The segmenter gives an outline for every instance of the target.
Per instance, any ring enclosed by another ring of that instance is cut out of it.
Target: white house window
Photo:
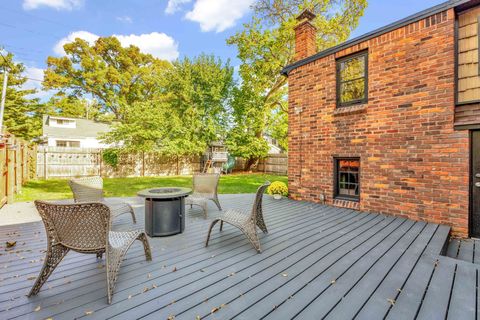
[[[76,123],[75,120],[69,119],[63,119],[55,118],[51,118],[49,125],[52,127],[70,128],[74,128],[76,127]]]
[[[79,148],[80,146],[80,141],[61,140],[60,140],[57,140],[56,142],[56,146],[59,147],[66,147]]]

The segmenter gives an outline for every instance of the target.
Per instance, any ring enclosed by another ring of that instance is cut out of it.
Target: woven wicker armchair
[[[207,218],[208,214],[207,210],[208,206],[207,205],[209,200],[213,201],[221,212],[222,209],[218,197],[218,187],[220,176],[219,174],[199,173],[201,174],[193,174],[193,193],[185,199],[185,204],[187,205],[194,206],[192,205],[200,206],[204,213],[205,218]]]
[[[110,209],[114,217],[127,213],[131,214],[133,222],[136,223],[136,219],[133,208],[130,204],[124,202],[118,201],[109,201],[107,202],[104,198],[103,183],[103,179],[97,175],[93,177],[89,177],[73,179],[69,180],[69,185],[72,191],[74,198],[75,202],[81,203],[83,202],[87,203],[94,202],[101,202],[107,205]]]
[[[150,247],[145,233],[140,230],[121,232],[111,231],[111,212],[109,207],[101,203],[56,204],[39,201],[35,201],[35,205],[42,218],[47,233],[47,250],[44,264],[37,279],[28,296],[36,295],[58,265],[70,250],[87,254],[96,254],[100,259],[105,252],[106,256],[107,292],[109,305],[111,303],[118,272],[122,261],[127,251],[135,240],[140,240],[143,244],[147,262],[152,260]]]
[[[209,241],[212,229],[217,222],[220,222],[220,231],[222,231],[224,222],[234,226],[240,229],[258,252],[261,253],[261,247],[256,228],[258,226],[264,233],[268,233],[268,231],[264,221],[262,207],[263,195],[266,189],[270,185],[270,181],[265,183],[257,189],[254,204],[250,213],[239,211],[240,210],[231,209],[219,218],[213,220],[209,228],[205,246],[208,246]]]

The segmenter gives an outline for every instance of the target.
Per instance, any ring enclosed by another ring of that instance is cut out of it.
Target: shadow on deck
[[[45,235],[41,222],[0,228],[0,242],[3,246],[7,240],[17,240],[17,246],[10,252],[1,247],[0,290],[0,318],[65,319],[79,318],[106,319],[204,319],[319,319],[323,318],[336,319],[381,319],[385,318],[398,319],[431,318],[476,319],[478,269],[475,265],[438,255],[444,252],[448,239],[449,227],[376,214],[368,214],[356,211],[284,199],[277,202],[265,195],[265,217],[270,234],[261,236],[263,254],[258,254],[238,230],[226,225],[222,233],[215,227],[209,248],[203,247],[210,219],[221,214],[210,204],[209,220],[204,220],[200,210],[187,210],[186,230],[183,234],[166,238],[150,238],[153,254],[153,262],[145,261],[140,243],[133,244],[121,268],[112,305],[107,305],[104,261],[97,261],[94,255],[69,254],[56,270],[36,297],[26,297],[42,264],[45,246]],[[254,195],[225,195],[220,198],[224,208],[250,208]],[[132,228],[130,216],[124,215],[115,221],[114,228],[118,230]],[[135,207],[139,227],[143,227],[143,204],[138,198]]]

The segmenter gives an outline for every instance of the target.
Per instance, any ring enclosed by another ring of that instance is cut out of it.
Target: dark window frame
[[[333,158],[334,164],[334,184],[333,188],[334,192],[334,199],[344,200],[358,202],[360,201],[361,187],[361,158],[359,157],[335,157]],[[346,195],[340,194],[339,190],[338,171],[339,167],[339,163],[341,160],[345,160],[349,161],[356,160],[359,162],[358,177],[358,196],[354,195]]]
[[[368,102],[368,61],[369,61],[368,57],[369,53],[367,48],[367,50],[363,50],[337,59],[336,62],[336,102],[337,108],[350,106],[352,105],[363,104]],[[341,84],[354,80],[345,81],[341,82],[341,76],[340,67],[343,62],[357,58],[363,56],[365,60],[364,71],[364,90],[365,94],[364,98],[360,99],[353,100],[346,102],[341,102]]]

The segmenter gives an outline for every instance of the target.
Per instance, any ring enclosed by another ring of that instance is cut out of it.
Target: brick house
[[[283,70],[289,81],[289,186],[292,198],[311,201],[372,212],[380,212],[409,218],[451,225],[454,234],[460,236],[480,236],[480,109],[479,36],[480,0],[458,0],[446,2],[322,52],[316,52],[315,37],[316,31],[311,22],[315,15],[307,11],[301,14],[296,29],[296,61]]]

